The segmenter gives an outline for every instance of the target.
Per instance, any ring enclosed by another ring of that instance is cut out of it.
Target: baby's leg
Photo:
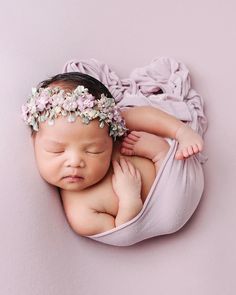
[[[141,156],[149,159],[152,160],[155,165],[157,171],[160,168],[161,164],[165,157],[170,147],[167,141],[164,139],[158,136],[153,134],[140,131],[133,131],[127,135],[124,139],[122,143],[121,149],[121,153],[124,155],[132,156],[133,155]]]

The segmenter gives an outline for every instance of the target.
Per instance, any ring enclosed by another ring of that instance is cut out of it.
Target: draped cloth
[[[170,142],[170,148],[158,172],[142,208],[138,215],[131,220],[119,226],[105,232],[93,235],[87,237],[103,243],[118,246],[128,246],[149,238],[172,233],[177,231],[185,225],[196,209],[198,205],[202,195],[204,187],[204,178],[202,166],[208,158],[202,152],[184,160],[175,160],[175,154],[178,147],[178,142],[172,139]],[[203,137],[207,128],[207,121],[204,111],[204,105],[202,97],[191,87],[189,69],[182,63],[168,57],[161,57],[154,60],[148,65],[134,69],[130,74],[128,78],[120,79],[117,74],[106,65],[94,59],[76,61],[74,60],[67,62],[63,69],[63,72],[81,72],[90,75],[102,82],[109,90],[120,107],[145,106],[149,106],[156,107],[168,113],[185,122]]]

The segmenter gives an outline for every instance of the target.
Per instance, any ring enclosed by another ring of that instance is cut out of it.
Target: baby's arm
[[[130,220],[138,214],[142,208],[143,205],[140,194],[141,194],[141,177],[139,171],[128,161],[124,159],[121,159],[119,164],[117,161],[113,161],[114,173],[112,178],[112,182],[113,188],[116,194],[119,199],[119,207],[118,212],[116,218],[109,214],[103,212],[99,212],[95,209],[90,207],[85,203],[77,203],[70,212],[67,213],[68,220],[71,226],[75,232],[79,234],[84,236],[88,236],[96,234],[101,233],[114,228]]]
[[[74,209],[76,209],[73,216],[71,212],[69,213],[68,220],[69,222],[74,231],[80,235],[84,236],[88,236],[96,234],[101,233],[114,228],[115,226],[115,220],[113,216],[109,214],[103,212],[99,212],[96,210],[85,205],[79,205],[81,206]]]
[[[127,108],[121,111],[124,118],[127,126],[130,130],[143,131],[161,136],[170,138],[175,139],[179,142],[179,147],[176,154],[176,159],[183,159],[188,157],[203,150],[203,141],[200,135],[198,134],[185,124],[181,121],[174,117],[159,109],[154,107],[144,106],[137,107]]]
[[[112,178],[112,182],[113,188],[116,194],[119,199],[119,207],[117,215],[115,221],[115,225],[118,226],[130,220],[136,216],[140,211],[142,209],[143,205],[141,197],[141,176],[139,170],[133,166],[130,162],[124,159],[120,159],[120,163],[113,161],[113,165],[114,173]]]

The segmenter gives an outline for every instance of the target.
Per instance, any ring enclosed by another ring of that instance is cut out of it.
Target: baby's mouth
[[[84,179],[83,177],[75,175],[74,176],[72,175],[68,175],[70,176],[66,176],[62,178],[69,182],[79,182]]]

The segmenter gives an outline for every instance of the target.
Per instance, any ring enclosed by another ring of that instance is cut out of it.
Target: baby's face
[[[100,128],[97,120],[93,120],[87,125],[83,123],[79,116],[74,123],[69,123],[66,118],[61,116],[56,119],[54,126],[49,126],[47,122],[41,123],[38,131],[33,138],[36,160],[40,174],[47,182],[62,189],[72,191],[80,191],[93,185],[101,180],[106,174],[110,166],[113,143],[112,139],[108,134],[108,127]],[[70,176],[79,176],[76,178],[70,178]]]

